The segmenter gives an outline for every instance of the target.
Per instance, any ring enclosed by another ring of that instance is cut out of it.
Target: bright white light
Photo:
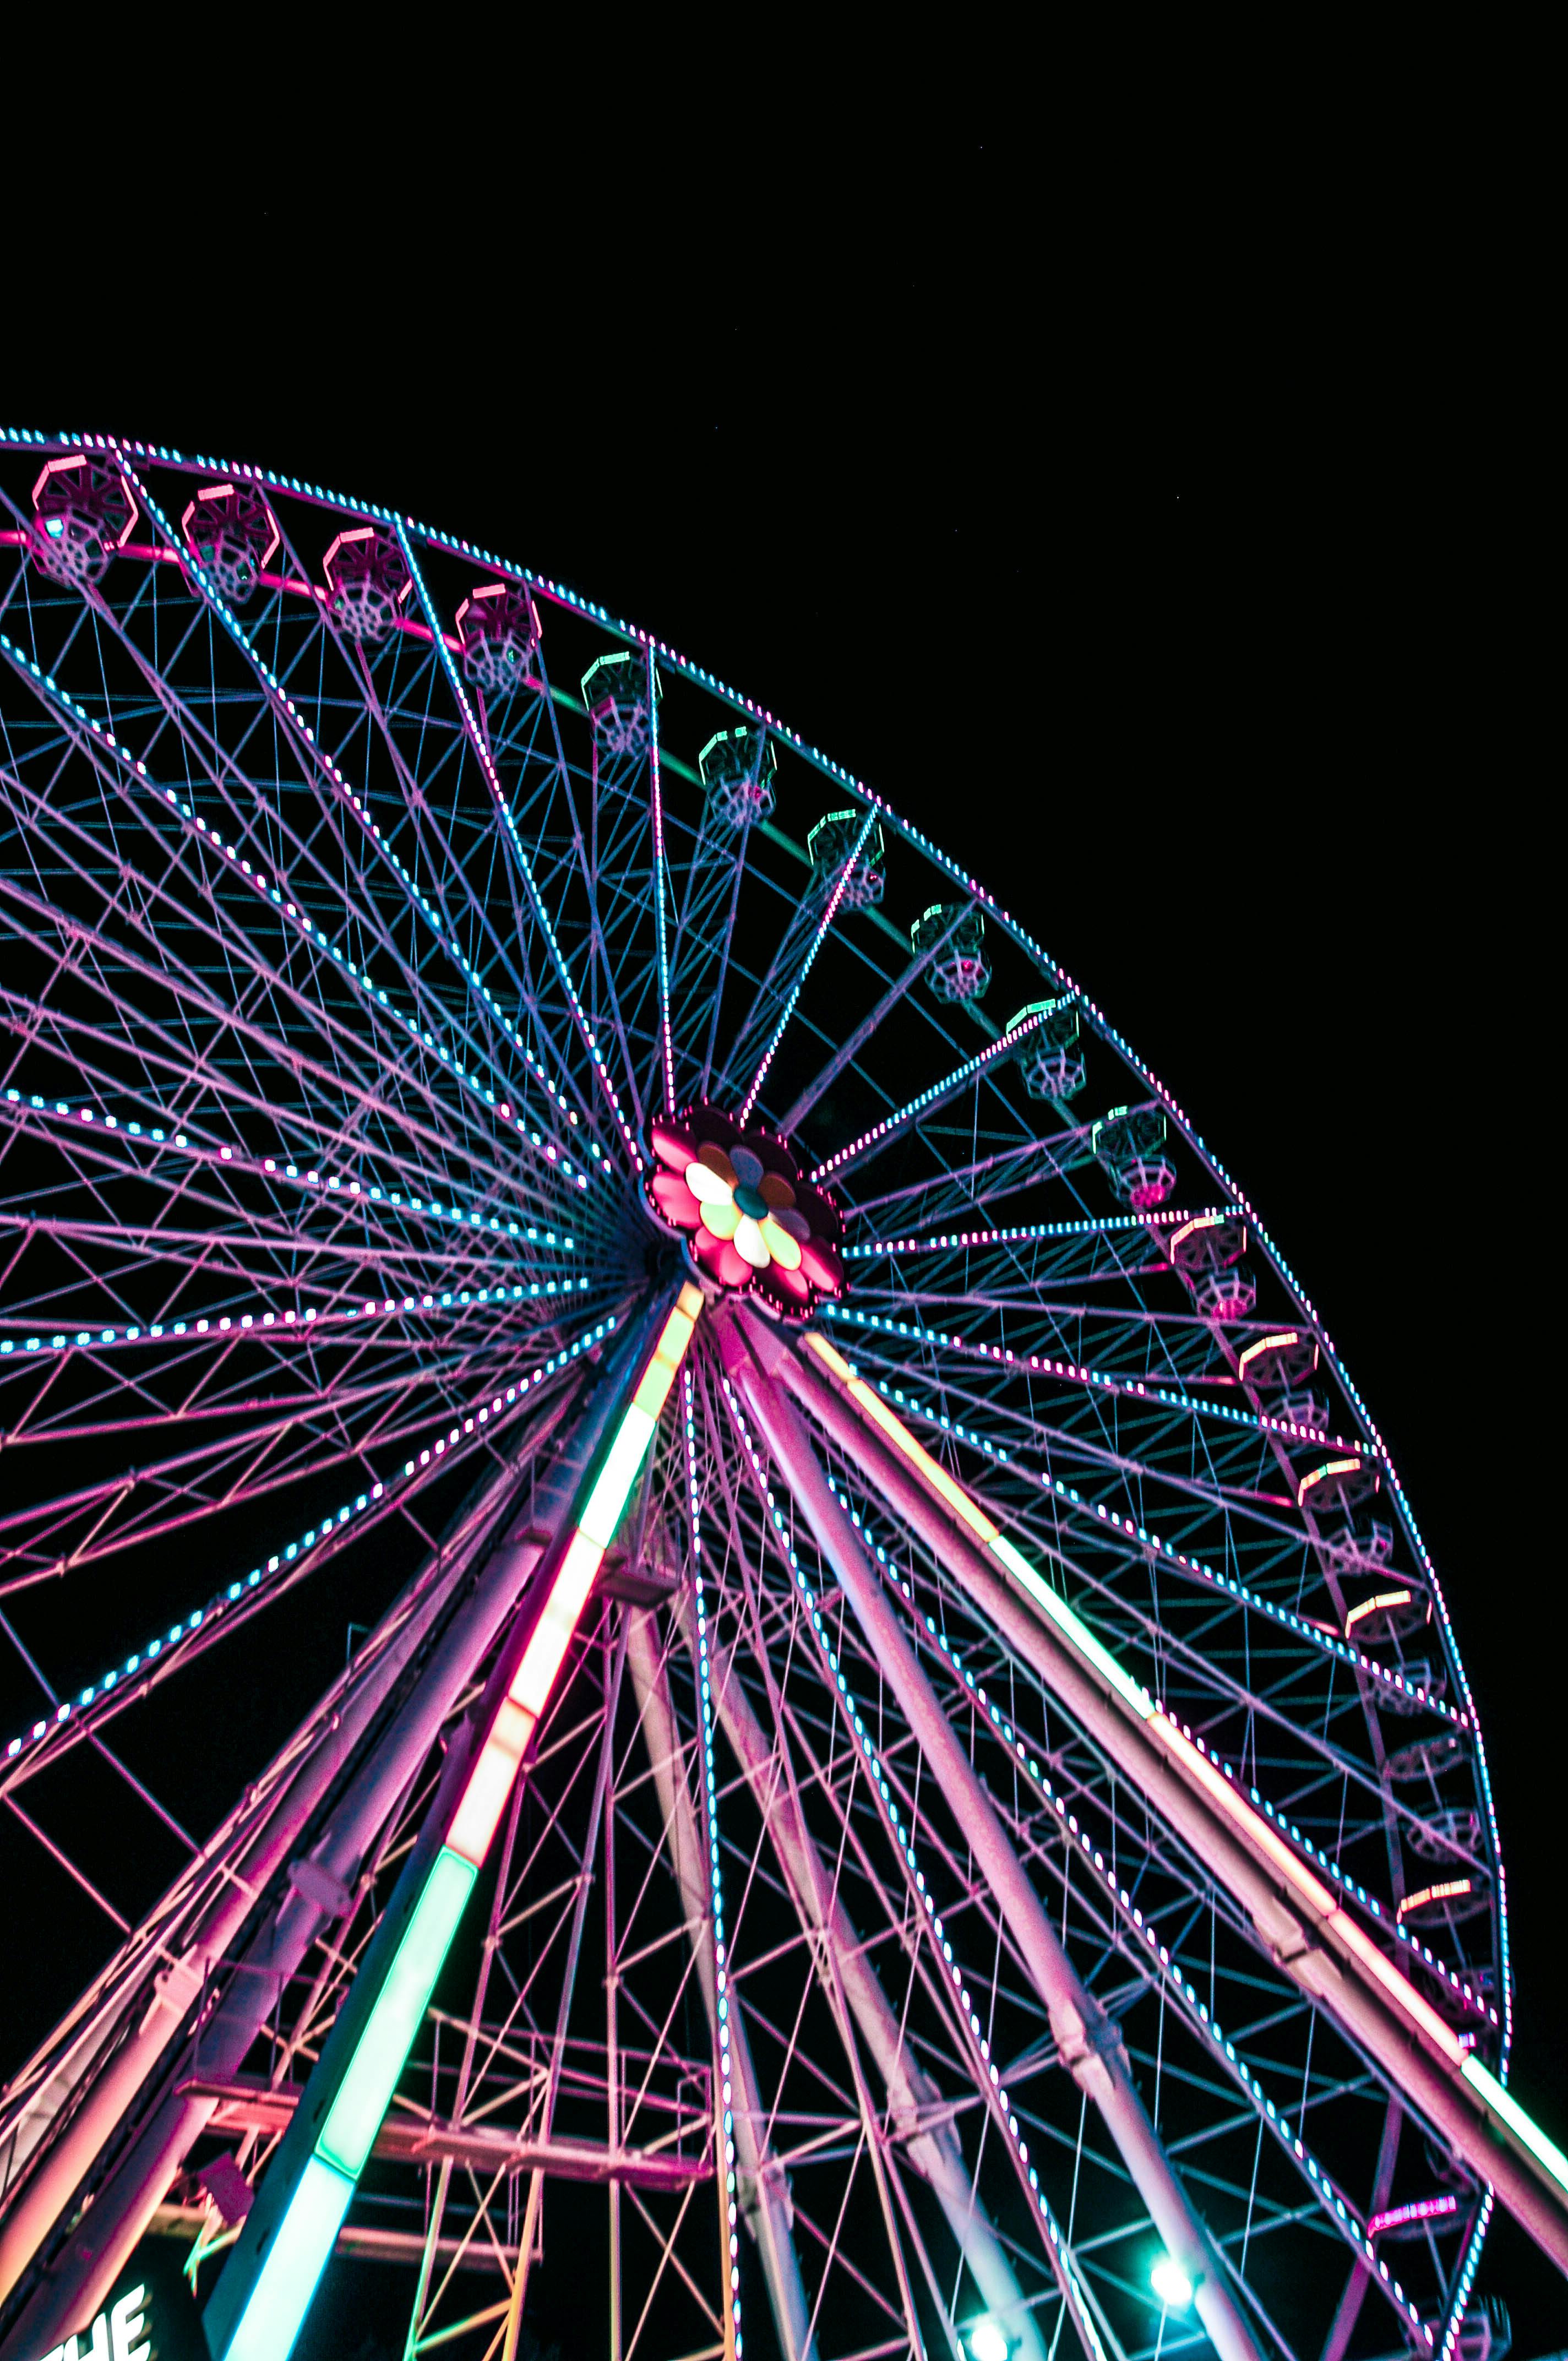
[[[1190,2283],[1179,2267],[1170,2257],[1162,2255],[1156,2262],[1151,2272],[1151,2282],[1155,2292],[1165,2305],[1173,2310],[1185,2311],[1191,2304],[1193,2290]]]
[[[982,2319],[968,2332],[968,2340],[973,2361],[1009,2361],[1009,2346],[1007,2338],[996,2323],[989,2319]]]

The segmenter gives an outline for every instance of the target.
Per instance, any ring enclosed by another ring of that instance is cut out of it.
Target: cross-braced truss
[[[0,1858],[38,1894],[51,1941],[8,1996],[0,2125],[0,2353],[40,2350],[149,2226],[183,2238],[204,2292],[281,2142],[560,1519],[617,1349],[668,1287],[682,1246],[650,1199],[655,1118],[699,1104],[772,1128],[844,1217],[843,1281],[791,1333],[714,1287],[650,1460],[586,1609],[338,2241],[406,2274],[408,2350],[511,2356],[534,2292],[587,2252],[581,2316],[614,2360],[771,2350],[828,2361],[963,2349],[985,2321],[1031,2361],[1065,2350],[1345,2356],[1453,2349],[1498,2178],[1436,2081],[1406,2076],[1377,2008],[1422,2008],[1430,2055],[1504,2070],[1509,1995],[1504,1889],[1481,1739],[1442,1594],[1392,1466],[1309,1301],[1234,1184],[1121,1038],[983,889],[839,768],[674,653],[524,569],[318,488],[146,446],[11,436],[0,453]],[[974,1554],[987,1526],[1126,1675],[1125,1731],[1062,1672],[1027,1591]],[[1277,1896],[1326,1892],[1341,1952],[1314,1982],[1258,1902],[1256,1823]],[[1206,1774],[1251,1808],[1247,1874],[1196,1817]],[[1188,1787],[1139,1768],[1141,1695]],[[1197,2257],[1192,2310],[1167,2310],[1150,2267]]]

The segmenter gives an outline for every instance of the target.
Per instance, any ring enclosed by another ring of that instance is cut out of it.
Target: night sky
[[[831,139],[796,154],[739,100],[733,138],[715,118],[672,182],[653,149],[629,172],[626,203],[581,207],[572,168],[471,183],[455,165],[433,197],[394,177],[378,196],[374,145],[285,205],[251,190],[221,208],[160,199],[137,241],[139,285],[122,285],[102,244],[55,273],[65,313],[7,352],[5,408],[17,424],[103,428],[258,461],[400,507],[561,578],[731,680],[872,784],[989,884],[1142,1051],[1266,1218],[1380,1423],[1444,1583],[1487,1740],[1508,1878],[1518,1992],[1513,2086],[1560,2138],[1568,2134],[1568,2046],[1562,2017],[1563,1556],[1548,1481],[1559,1466],[1555,1283],[1536,1269],[1530,1224],[1556,1197],[1552,1046],[1561,998],[1536,773],[1510,751],[1533,652],[1501,644],[1491,431],[1436,264],[1334,269],[1260,238],[1253,255],[1162,208],[1122,232],[1090,224],[1033,150],[980,129],[924,130],[872,162]],[[1479,2284],[1509,2299],[1521,2361],[1568,2342],[1568,2290],[1503,2216]],[[968,715],[962,774],[933,766],[935,710]]]

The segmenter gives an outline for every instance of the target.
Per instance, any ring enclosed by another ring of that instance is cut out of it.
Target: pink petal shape
[[[750,1286],[753,1275],[751,1268],[737,1252],[733,1245],[727,1242],[720,1246],[717,1275],[724,1284],[738,1290]]]
[[[837,1296],[841,1291],[843,1284],[842,1267],[835,1248],[814,1236],[802,1245],[802,1268],[813,1284],[824,1293]]]
[[[655,1153],[663,1162],[679,1174],[684,1174],[686,1166],[696,1152],[696,1142],[685,1129],[655,1118],[651,1126],[651,1137]]]
[[[701,1211],[698,1201],[682,1179],[671,1171],[659,1171],[653,1177],[651,1186],[652,1197],[666,1218],[683,1229],[695,1229],[697,1225]]]
[[[759,1282],[760,1286],[775,1292],[784,1301],[785,1308],[792,1310],[809,1302],[813,1291],[803,1269],[787,1268],[776,1262]]]

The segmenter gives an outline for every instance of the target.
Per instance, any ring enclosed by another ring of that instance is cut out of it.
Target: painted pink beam
[[[1496,2191],[1560,2270],[1568,2271],[1568,2162],[1532,2145],[1542,2136],[1465,2049],[1453,2029],[1221,1771],[1146,1697],[1036,1575],[1026,1590],[1012,1571],[1018,1553],[992,1548],[1000,1530],[976,1500],[915,1441],[886,1403],[858,1379],[823,1336],[807,1337],[814,1367],[784,1347],[778,1372],[813,1417],[853,1458],[859,1473],[937,1557],[1121,1775],[1126,1777],[1168,1829],[1223,1883],[1246,1913],[1266,1956],[1321,2006],[1398,2092]]]
[[[790,1356],[774,1331],[743,1309],[734,1316],[750,1350],[738,1361],[737,1381],[916,1740],[966,1837],[1046,2007],[1063,2063],[1097,2108],[1167,2249],[1193,2286],[1198,2313],[1222,2361],[1261,2361],[1261,2354],[1236,2303],[1219,2252],[1170,2165],[1136,2090],[1118,2030],[1080,1980],[997,1815],[972,1761],[954,1730],[839,1502],[835,1499],[797,1413],[764,1371]]]

